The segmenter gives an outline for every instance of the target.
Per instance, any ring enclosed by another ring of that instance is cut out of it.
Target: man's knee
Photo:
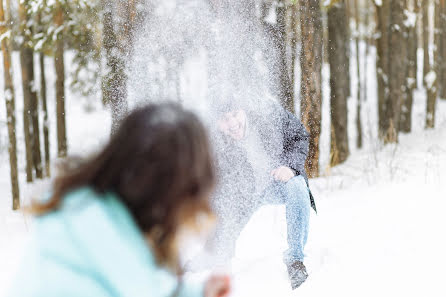
[[[285,189],[286,193],[285,193],[288,197],[290,199],[296,200],[300,200],[305,203],[310,202],[309,191],[305,178],[299,175],[295,177],[288,181],[285,185]]]

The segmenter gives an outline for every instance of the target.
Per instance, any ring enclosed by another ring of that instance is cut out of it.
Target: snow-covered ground
[[[286,267],[282,264],[280,251],[286,248],[286,228],[283,207],[271,206],[265,207],[256,213],[239,239],[234,266],[236,283],[235,296],[446,296],[446,287],[444,281],[444,268],[446,264],[444,228],[446,224],[446,189],[443,185],[446,181],[446,117],[435,131],[416,133],[402,137],[399,146],[386,148],[375,152],[357,152],[344,164],[332,170],[331,175],[310,181],[317,201],[319,214],[312,216],[309,240],[306,251],[306,264],[311,277],[293,294],[289,288]],[[446,103],[442,102],[441,111],[446,115]]]
[[[362,150],[354,149],[354,112],[350,118],[351,156],[346,163],[335,168],[326,169],[329,149],[329,138],[328,83],[326,74],[324,85],[323,132],[321,143],[321,162],[323,176],[310,182],[319,210],[318,215],[312,215],[306,262],[310,275],[307,281],[295,293],[290,290],[285,267],[282,263],[282,250],[286,249],[286,231],[283,206],[264,206],[254,215],[237,242],[236,256],[233,261],[234,296],[446,296],[446,289],[443,278],[446,265],[446,241],[443,228],[446,224],[446,189],[443,184],[446,180],[446,101],[440,101],[438,106],[436,130],[424,131],[425,93],[418,90],[415,100],[413,119],[414,133],[400,136],[400,144],[383,146],[375,140],[376,106],[373,65],[372,57],[370,61],[368,101],[364,103],[363,119],[366,142]],[[18,264],[29,233],[30,219],[20,212],[13,213],[10,209],[11,200],[10,195],[8,157],[5,146],[8,137],[3,124],[0,130],[1,149],[0,156],[0,284],[0,296],[5,292]],[[67,98],[67,122],[70,152],[84,154],[96,148],[108,138],[110,122],[109,112],[97,104],[95,112],[86,113],[84,100],[68,91]],[[17,128],[18,136],[21,189],[23,197],[29,197],[32,191],[25,185],[22,126],[19,118]],[[50,73],[48,79],[51,121],[51,143],[55,148],[54,98],[53,88],[54,78]],[[20,87],[20,77],[17,66],[15,75],[17,98],[21,98]],[[5,110],[3,102],[0,106],[0,118],[4,119]],[[355,110],[355,100],[350,98],[349,109]],[[21,113],[22,104],[19,99],[17,114]],[[4,83],[0,78],[0,95]],[[53,67],[49,59],[47,67]],[[355,86],[355,76],[351,79]]]

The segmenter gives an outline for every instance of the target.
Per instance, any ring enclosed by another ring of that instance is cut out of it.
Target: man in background
[[[285,204],[289,248],[284,254],[284,262],[287,266],[292,288],[296,289],[305,281],[308,276],[304,263],[304,248],[307,241],[309,226],[310,207],[316,210],[313,197],[309,189],[307,176],[305,170],[305,161],[307,156],[309,135],[300,121],[293,115],[274,103],[261,112],[247,109],[235,103],[229,103],[220,107],[217,117],[216,149],[220,179],[220,183],[214,201],[214,206],[219,218],[215,235],[212,241],[212,247],[217,254],[219,263],[223,265],[228,262],[234,254],[236,241],[240,233],[254,212],[261,206],[268,204]]]

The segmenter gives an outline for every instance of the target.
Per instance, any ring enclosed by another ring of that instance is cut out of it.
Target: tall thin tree
[[[359,7],[358,1],[354,1],[355,19],[355,37],[356,59],[357,86],[357,99],[356,122],[356,127],[357,135],[356,144],[357,148],[361,148],[363,143],[362,126],[361,118],[362,98],[362,77],[360,68],[361,68],[360,50],[360,46],[359,46],[361,34],[360,33],[360,20]],[[366,75],[366,73],[363,74]]]
[[[285,0],[279,0],[277,6],[276,10],[277,16],[277,39],[278,43],[277,46],[278,50],[279,84],[279,97],[282,104],[286,109],[292,113],[294,113],[294,94],[293,90],[292,79],[290,76],[290,71],[288,71],[287,46],[286,18],[287,14],[287,5]]]
[[[405,22],[405,27],[407,34],[405,43],[407,44],[407,62],[406,95],[402,104],[399,130],[407,133],[411,131],[412,121],[412,112],[414,92],[417,85],[416,81],[417,63],[417,31],[416,33],[418,19],[417,0],[409,0],[407,3],[407,18]]]
[[[290,5],[291,14],[290,35],[290,48],[291,52],[290,59],[290,75],[291,87],[293,102],[293,111],[295,104],[295,97],[296,73],[296,65],[297,53],[298,31],[299,13],[298,6],[298,2],[296,1]]]
[[[103,44],[105,55],[106,65],[102,88],[104,101],[111,106],[112,114],[112,132],[118,127],[121,117],[126,113],[128,108],[127,97],[127,78],[125,65],[130,54],[129,50],[132,48],[134,24],[129,14],[129,5],[136,5],[135,1],[130,2],[111,0],[102,0],[102,6],[103,14],[102,18],[103,26]]]
[[[328,57],[330,68],[330,100],[331,122],[331,137],[330,164],[333,166],[344,162],[349,155],[347,102],[348,96],[346,89],[346,85],[348,88],[349,82],[345,73],[349,71],[345,53],[348,52],[349,45],[349,33],[346,9],[345,0],[333,1],[328,8]]]
[[[440,1],[436,0],[435,3],[434,31],[433,63],[428,70],[429,70],[425,77],[425,81],[427,92],[426,120],[426,128],[434,128],[435,124],[436,107],[436,103],[438,94],[438,69],[439,65],[438,60],[439,54],[440,32]]]
[[[45,173],[48,178],[50,175],[50,156],[49,133],[49,122],[47,100],[47,90],[45,64],[45,55],[43,47],[40,51],[39,56],[40,78],[40,100],[42,105],[43,119],[43,125],[44,147]],[[43,33],[42,12],[38,13],[38,21],[39,33]],[[45,7],[47,2],[44,0],[42,5]]]
[[[60,0],[57,0],[54,12],[54,23],[58,31],[55,47],[55,51],[54,60],[56,76],[56,107],[57,129],[57,137],[58,157],[62,158],[67,156],[68,147],[67,147],[66,124],[65,101],[65,75],[64,52],[64,32],[63,28],[64,24],[64,12],[62,4]]]
[[[446,100],[446,28],[446,0],[440,0],[439,7],[440,18],[439,21],[439,35],[440,33],[439,40],[438,58],[439,68],[439,94],[438,94],[440,98]]]
[[[405,32],[404,28],[405,10],[405,5],[403,0],[391,0],[390,7],[389,47],[391,49],[388,53],[389,69],[389,75],[388,79],[389,83],[389,93],[385,100],[384,139],[384,143],[394,143],[398,142],[398,137],[400,118],[401,105],[406,95],[406,77],[407,61],[406,57],[407,47],[404,36]]]
[[[388,58],[389,46],[388,42],[389,38],[390,14],[390,1],[384,1],[379,5],[375,5],[377,16],[376,37],[377,35],[376,43],[377,51],[376,68],[378,91],[378,134],[381,139],[383,139],[386,132],[385,123],[386,119],[385,115],[386,105],[386,101],[388,96],[389,86],[388,82],[389,80],[389,62]]]
[[[300,60],[302,73],[301,78],[301,118],[303,123],[310,134],[309,152],[306,164],[307,171],[310,177],[317,177],[319,174],[319,143],[321,128],[322,76],[321,72],[322,68],[322,29],[321,8],[319,0],[299,0],[300,8],[301,37],[302,41]]]
[[[9,0],[6,0],[6,15],[4,7],[3,0],[0,0],[0,36],[4,36],[1,41],[1,46],[3,57],[4,83],[5,98],[7,117],[7,122],[9,141],[8,147],[10,164],[10,176],[12,195],[12,207],[15,211],[20,208],[20,198],[18,174],[17,161],[17,151],[15,127],[16,127],[15,106],[15,94],[12,75],[11,54],[11,45],[10,41],[11,33],[11,9]]]
[[[422,0],[422,19],[423,35],[422,33],[423,39],[423,85],[426,86],[426,83],[424,79],[430,70],[429,45],[429,37],[430,33],[429,26],[429,9],[430,1],[428,0]]]
[[[25,140],[26,166],[26,178],[27,182],[32,182],[34,177],[33,172],[34,165],[33,150],[33,141],[32,134],[33,136],[32,117],[32,103],[30,102],[37,100],[37,95],[34,86],[34,64],[33,51],[31,47],[29,24],[28,23],[29,20],[27,8],[28,0],[18,0],[19,4],[20,31],[22,35],[20,47],[20,56],[22,80],[22,85],[24,105],[23,114],[23,124]]]

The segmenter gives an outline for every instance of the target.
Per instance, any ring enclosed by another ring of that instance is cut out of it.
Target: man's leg
[[[286,205],[286,213],[289,249],[285,253],[284,258],[284,262],[288,265],[297,261],[303,262],[304,258],[304,250],[307,240],[309,230],[310,204],[309,190],[305,180],[302,176],[297,176],[288,181],[284,186],[284,202]]]
[[[301,176],[297,176],[285,183],[276,181],[275,181],[266,189],[262,196],[263,204],[286,204],[286,213],[288,240],[289,249],[284,254],[284,261],[286,265],[297,261],[303,261],[304,255],[303,251],[307,240],[309,227],[310,203],[309,191],[304,178]]]

